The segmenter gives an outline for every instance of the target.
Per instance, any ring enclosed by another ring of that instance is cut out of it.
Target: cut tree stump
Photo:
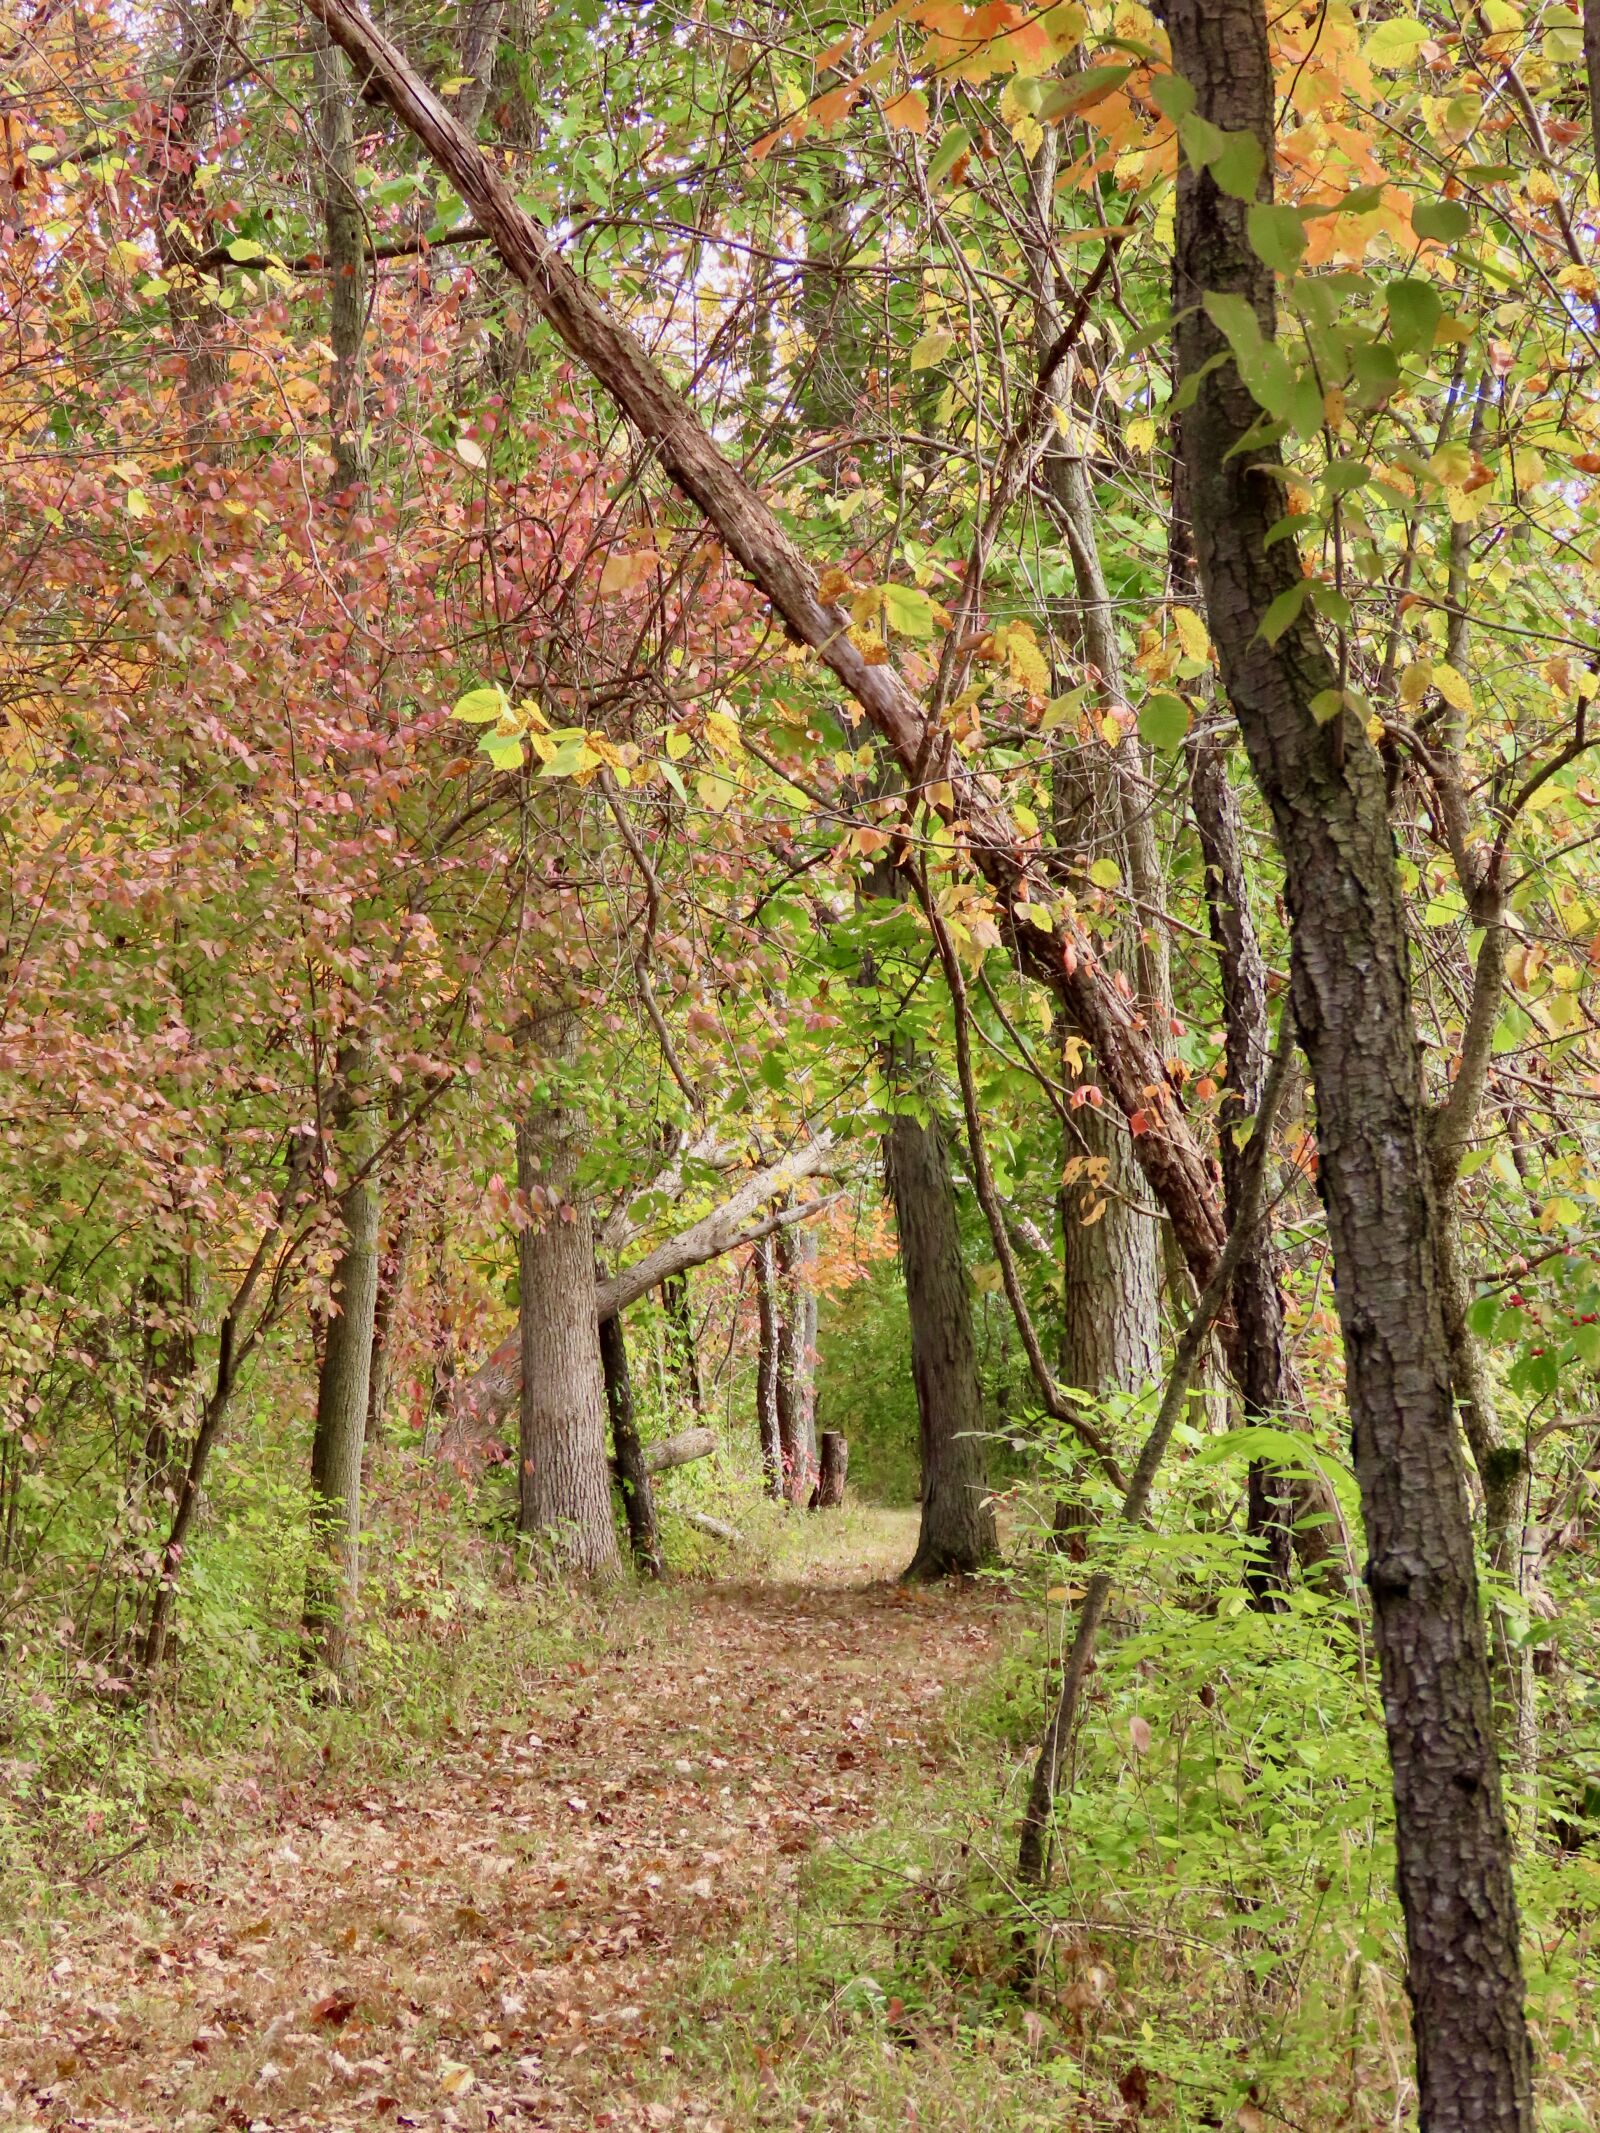
[[[812,1510],[840,1508],[844,1502],[849,1453],[847,1440],[841,1432],[825,1430],[820,1437],[818,1479],[811,1496],[809,1506]]]

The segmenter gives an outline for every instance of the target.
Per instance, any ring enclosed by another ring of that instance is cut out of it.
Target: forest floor
[[[24,2128],[170,2129],[238,2127],[268,2133],[397,2127],[695,2128],[995,2124],[992,2097],[950,2081],[937,2047],[885,2074],[883,2041],[856,2041],[836,2012],[850,1984],[804,1964],[804,1881],[821,1853],[846,1852],[944,1781],[960,1751],[947,1726],[952,1702],[998,1658],[1004,1607],[992,1590],[906,1592],[891,1581],[915,1538],[912,1514],[855,1512],[808,1537],[808,1560],[758,1582],[684,1582],[604,1611],[576,1658],[521,1674],[516,1707],[476,1712],[404,1763],[336,1759],[291,1784],[260,1783],[241,1770],[189,1849],[116,1867],[0,1945],[0,2122]]]

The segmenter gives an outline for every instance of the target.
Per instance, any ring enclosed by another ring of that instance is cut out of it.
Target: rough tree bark
[[[599,1324],[599,1339],[613,1447],[613,1464],[622,1497],[635,1565],[640,1574],[660,1580],[664,1573],[653,1488],[643,1446],[636,1425],[623,1315],[617,1312]]]
[[[910,1581],[977,1572],[997,1556],[997,1533],[987,1487],[982,1391],[972,1327],[971,1293],[956,1215],[954,1188],[943,1134],[936,1115],[923,1122],[901,1113],[885,1138],[888,1181],[895,1212],[908,1306],[912,1369],[918,1404],[922,1483],[919,1534],[915,1553],[903,1576]]]
[[[813,1511],[842,1508],[845,1500],[848,1465],[848,1441],[839,1431],[826,1430],[821,1433],[818,1473],[809,1506]]]
[[[519,1531],[545,1544],[564,1570],[601,1579],[621,1574],[605,1440],[607,1409],[595,1298],[593,1233],[589,1204],[576,1185],[581,1119],[567,1102],[561,1084],[577,1053],[577,1018],[560,1009],[541,1044],[541,1066],[549,1085],[518,1126],[518,1181],[536,1212],[519,1236],[521,1401],[519,1439]]]
[[[1184,162],[1178,175],[1176,305],[1180,378],[1196,385],[1180,429],[1200,576],[1223,680],[1272,815],[1285,867],[1296,1021],[1316,1085],[1320,1187],[1328,1214],[1395,1799],[1399,1889],[1405,1917],[1422,2124],[1432,2133],[1471,2128],[1523,2133],[1532,2125],[1531,2076],[1509,1842],[1493,1734],[1490,1684],[1468,1509],[1453,1417],[1451,1360],[1437,1267],[1437,1208],[1413,1014],[1406,929],[1381,764],[1358,713],[1342,708],[1321,722],[1310,709],[1342,680],[1304,613],[1270,646],[1258,629],[1270,602],[1302,582],[1296,541],[1266,542],[1282,512],[1281,491],[1243,440],[1260,416],[1205,306],[1208,295],[1243,297],[1268,337],[1275,332],[1275,280],[1248,243],[1246,205]],[[1228,134],[1250,133],[1264,150],[1258,197],[1271,197],[1274,79],[1263,0],[1168,0],[1174,71],[1194,88],[1199,117]]]

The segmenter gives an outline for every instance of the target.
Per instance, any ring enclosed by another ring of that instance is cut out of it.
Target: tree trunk
[[[1196,726],[1187,743],[1191,809],[1201,849],[1210,929],[1217,952],[1225,1037],[1224,1090],[1218,1113],[1219,1148],[1230,1227],[1238,1220],[1239,1184],[1246,1153],[1235,1141],[1234,1129],[1258,1110],[1269,1048],[1266,971],[1250,914],[1238,802],[1227,775],[1228,746],[1215,729]],[[1279,1262],[1272,1236],[1270,1208],[1261,1212],[1240,1257],[1231,1299],[1238,1335],[1240,1393],[1246,1421],[1289,1420],[1303,1404],[1287,1343]],[[1245,1579],[1257,1611],[1279,1611],[1289,1582],[1294,1505],[1285,1477],[1260,1460],[1249,1468],[1247,1531],[1253,1548]]]
[[[1128,696],[1112,601],[1097,546],[1095,494],[1081,450],[1070,433],[1052,438],[1043,463],[1044,487],[1071,560],[1076,600],[1065,620],[1094,682],[1092,730],[1056,755],[1051,783],[1056,843],[1081,863],[1110,858],[1132,893],[1108,962],[1133,978],[1138,1003],[1158,1045],[1165,1046],[1171,1012],[1162,876],[1140,744],[1131,729],[1108,743],[1103,721],[1126,714]],[[1096,1398],[1150,1387],[1160,1375],[1160,1240],[1129,1135],[1120,1120],[1085,1102],[1062,1137],[1062,1378],[1065,1385]],[[1037,353],[1042,363],[1062,329],[1053,234],[1059,134],[1050,128],[1028,171],[1034,222],[1027,250]],[[1069,370],[1062,369],[1052,390],[1068,432],[1075,431]],[[1059,1543],[1078,1531],[1082,1510],[1063,1498],[1054,1520]],[[1080,1080],[1081,1033],[1065,1024],[1066,1079]]]
[[[334,467],[329,494],[348,506],[366,481],[368,468],[364,381],[364,336],[366,321],[366,225],[356,181],[357,162],[354,141],[355,96],[348,63],[323,32],[313,39],[313,61],[324,184],[323,211],[333,360],[329,391],[329,416]]]
[[[408,1193],[401,1205],[388,1243],[381,1253],[370,1365],[366,1441],[368,1454],[382,1440],[387,1422],[397,1348],[400,1308],[404,1300],[417,1222],[415,1193]]]
[[[811,1301],[804,1270],[815,1257],[815,1242],[802,1224],[779,1233],[777,1256],[780,1274],[781,1313],[777,1354],[776,1401],[785,1492],[790,1503],[806,1505],[816,1478],[814,1343],[808,1339],[808,1306]]]
[[[756,1393],[758,1436],[767,1492],[775,1502],[783,1500],[783,1461],[778,1406],[778,1360],[781,1334],[777,1292],[776,1245],[770,1235],[757,1242],[753,1253],[758,1307],[758,1351]]]
[[[517,1137],[519,1183],[535,1211],[519,1237],[521,1401],[519,1443],[519,1531],[540,1541],[562,1569],[601,1578],[618,1576],[622,1568],[612,1511],[606,1443],[606,1396],[595,1302],[594,1253],[590,1208],[575,1184],[582,1119],[566,1104],[562,1084],[577,1057],[578,1031],[575,1016],[563,1011],[540,1061],[552,1084],[520,1124]]]
[[[840,1432],[828,1430],[821,1433],[818,1476],[810,1501],[810,1509],[817,1510],[842,1508],[845,1498],[848,1463],[848,1441]]]
[[[1200,574],[1224,683],[1272,814],[1285,869],[1296,1019],[1316,1085],[1320,1177],[1331,1239],[1395,1799],[1399,1886],[1406,1926],[1422,2125],[1431,2133],[1526,2133],[1532,2122],[1531,2075],[1509,1841],[1493,1735],[1491,1691],[1466,1494],[1457,1450],[1449,1344],[1437,1272],[1437,1217],[1412,1004],[1406,926],[1381,765],[1358,711],[1341,707],[1319,720],[1343,682],[1304,611],[1269,646],[1258,627],[1271,602],[1303,584],[1296,541],[1266,542],[1282,511],[1282,492],[1243,441],[1260,415],[1204,305],[1213,293],[1246,300],[1266,337],[1275,333],[1275,283],[1248,240],[1246,206],[1184,163],[1177,186],[1178,372],[1196,391],[1180,425]],[[1259,197],[1271,197],[1274,80],[1263,0],[1170,0],[1174,70],[1194,88],[1199,116],[1225,133],[1253,133],[1265,152]]]
[[[611,1430],[615,1471],[622,1496],[634,1562],[640,1574],[659,1579],[664,1571],[650,1471],[635,1422],[632,1388],[623,1318],[619,1312],[599,1324],[599,1340]]]
[[[362,1460],[367,1424],[371,1359],[378,1284],[379,1185],[371,1174],[349,1185],[339,1204],[344,1240],[332,1280],[311,1458],[311,1537],[304,1605],[304,1663],[331,1693],[349,1693],[354,1674],[351,1634],[359,1590]]]
[[[958,1225],[954,1186],[941,1127],[932,1114],[925,1125],[901,1113],[885,1138],[889,1186],[895,1210],[910,1326],[911,1361],[918,1406],[921,1465],[920,1529],[915,1553],[903,1576],[912,1581],[976,1572],[997,1556],[997,1534],[987,1488],[982,1390],[973,1335],[971,1294]]]
[[[679,1395],[687,1398],[696,1415],[704,1412],[704,1398],[686,1270],[667,1276],[660,1285],[660,1294],[669,1329]]]

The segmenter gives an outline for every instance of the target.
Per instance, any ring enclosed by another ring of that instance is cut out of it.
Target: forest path
[[[809,1851],[864,1827],[947,1758],[946,1701],[996,1650],[997,1602],[986,1592],[905,1592],[889,1582],[915,1541],[911,1515],[855,1512],[820,1532],[803,1581],[688,1584],[617,1607],[590,1657],[545,1672],[524,1707],[419,1752],[413,1773],[366,1784],[341,1769],[210,1842],[183,1865],[107,1894],[99,1911],[56,1926],[0,1984],[0,2123],[54,2129],[253,2128],[255,2133],[390,2127],[733,2128],[745,2115],[678,2068],[673,2037],[693,2009],[683,1989],[741,1943],[767,1957],[795,1920],[790,1885]],[[747,2093],[758,2066],[755,2041],[733,2024],[724,2038],[731,2085]]]

